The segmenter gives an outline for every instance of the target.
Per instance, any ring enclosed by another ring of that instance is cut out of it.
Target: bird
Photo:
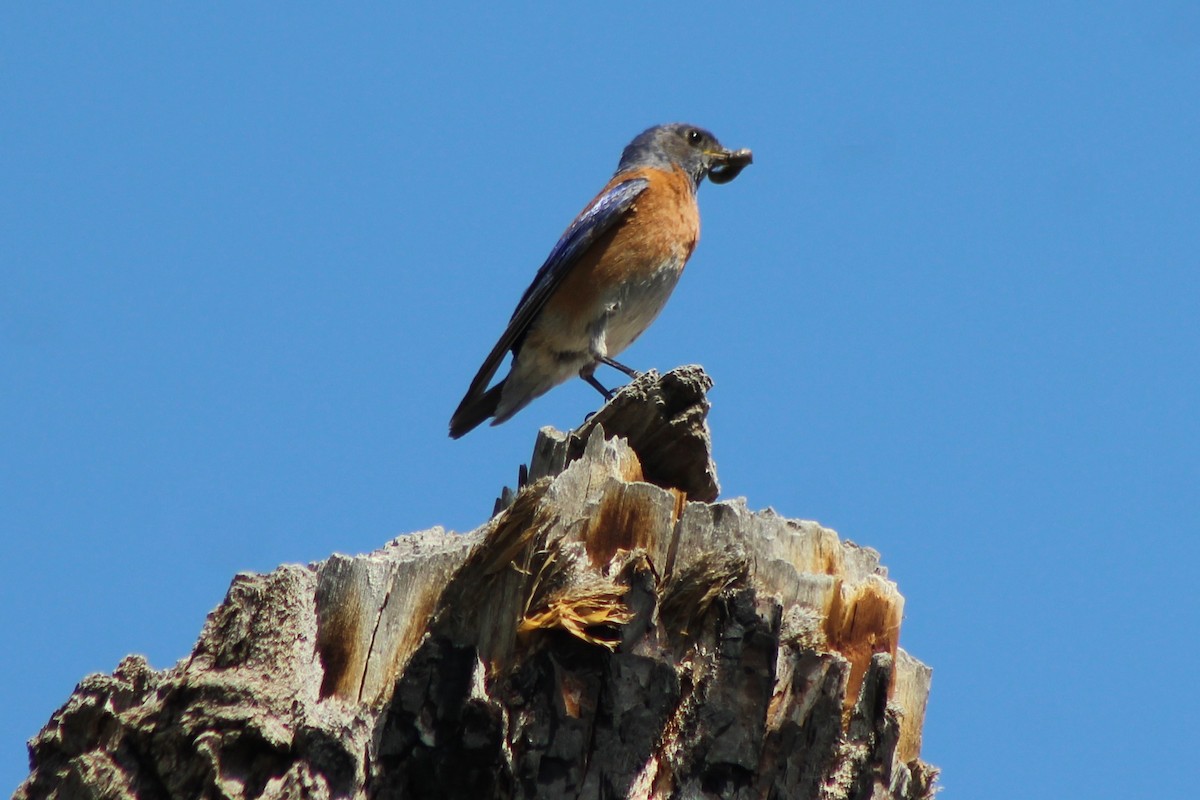
[[[705,177],[719,185],[733,180],[753,160],[750,149],[727,150],[708,129],[685,123],[669,123],[646,129],[625,146],[613,177],[568,226],[521,297],[505,329],[479,369],[449,422],[450,437],[458,439],[491,417],[493,426],[505,422],[542,394],[577,375],[610,399],[612,395],[593,374],[604,363],[635,379],[639,373],[615,360],[653,321],[665,305],[698,241],[700,224],[696,194]],[[513,356],[508,375],[488,388],[507,353]]]

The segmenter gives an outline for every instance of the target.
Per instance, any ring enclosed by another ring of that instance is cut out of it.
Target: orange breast
[[[617,288],[655,280],[658,273],[664,269],[680,272],[693,251],[699,238],[699,214],[691,178],[678,168],[672,170],[644,169],[615,177],[603,191],[613,184],[634,177],[646,177],[650,184],[638,197],[626,218],[597,241],[581,258],[555,294],[551,308],[546,309],[557,316],[588,323]]]

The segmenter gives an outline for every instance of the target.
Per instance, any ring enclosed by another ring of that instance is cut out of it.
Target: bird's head
[[[752,160],[752,152],[748,149],[733,151],[723,147],[712,133],[702,128],[686,123],[671,123],[650,128],[635,137],[624,150],[618,168],[618,173],[645,167],[666,168],[677,166],[691,176],[697,187],[706,176],[714,183],[726,183],[734,179]]]

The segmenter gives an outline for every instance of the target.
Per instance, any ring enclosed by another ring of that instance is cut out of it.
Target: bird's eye
[[[689,129],[686,133],[686,138],[690,144],[697,145],[702,141],[703,137],[702,133],[700,131],[693,129]]]

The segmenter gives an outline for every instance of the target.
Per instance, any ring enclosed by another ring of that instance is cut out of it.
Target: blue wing
[[[484,391],[497,370],[507,351],[517,348],[538,313],[560,283],[591,245],[625,216],[638,196],[648,187],[649,181],[641,177],[620,181],[598,197],[571,225],[556,244],[521,298],[504,332],[482,365],[464,399],[463,406],[472,397]]]
[[[636,198],[650,184],[646,178],[635,178],[618,183],[597,198],[588,208],[584,210],[560,238],[518,303],[513,315],[513,321],[524,315],[525,310],[535,303],[534,314],[538,310],[579,257],[590,245],[624,216]]]

